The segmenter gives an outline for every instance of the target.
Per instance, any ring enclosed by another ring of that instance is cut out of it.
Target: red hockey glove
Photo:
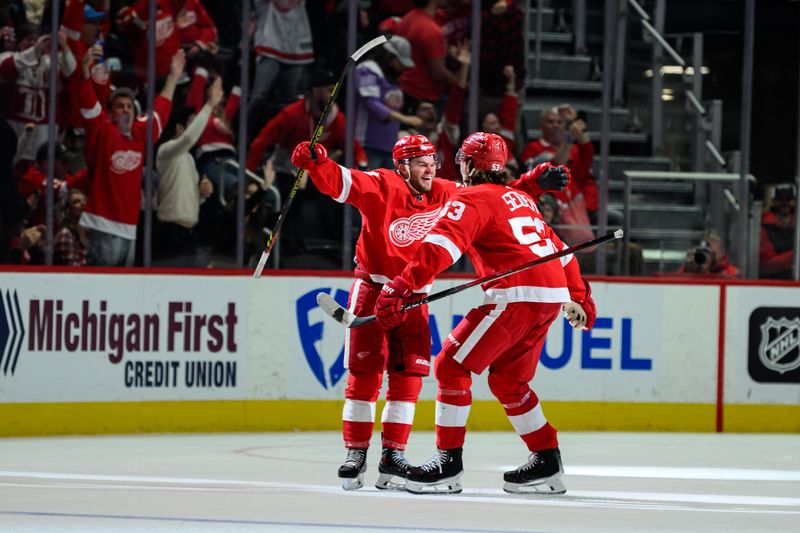
[[[565,189],[571,177],[568,169],[565,165],[554,166],[548,162],[538,164],[533,170],[523,174],[522,179],[534,179],[543,191],[561,191]]]
[[[315,144],[316,162],[312,157],[309,141],[305,141],[298,144],[293,151],[291,158],[292,163],[297,167],[306,170],[310,170],[328,160],[327,151],[323,145],[319,144]]]
[[[393,280],[386,283],[383,287],[376,301],[375,308],[376,319],[379,325],[384,329],[393,329],[401,325],[406,320],[407,314],[401,309],[406,299],[413,294],[407,282],[402,277],[398,276]]]

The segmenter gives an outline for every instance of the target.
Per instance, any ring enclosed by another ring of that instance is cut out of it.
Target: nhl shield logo
[[[767,321],[761,325],[761,341],[759,345],[759,358],[765,367],[782,374],[800,367],[800,317],[790,321],[784,318],[778,320],[768,317]]]
[[[755,381],[765,383],[800,383],[800,308],[784,308],[762,307],[754,310],[749,319],[749,341],[748,372]]]

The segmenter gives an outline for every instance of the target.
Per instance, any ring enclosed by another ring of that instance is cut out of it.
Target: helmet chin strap
[[[476,170],[469,159],[461,163],[468,166],[468,170],[465,176],[462,176],[462,181],[465,185],[469,186],[473,183],[471,179],[475,174]]]
[[[424,193],[417,190],[411,183],[410,179],[411,175],[410,166],[407,160],[403,160],[402,164],[405,170],[405,176],[404,176],[398,172],[412,193],[416,195],[421,195]]]

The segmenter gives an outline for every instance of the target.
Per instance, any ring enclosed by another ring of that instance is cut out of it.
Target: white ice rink
[[[375,438],[368,460],[367,486],[355,492],[342,492],[335,472],[344,456],[339,433],[300,433],[118,436],[0,439],[0,532],[331,532],[424,531],[447,532],[639,532],[643,531],[718,532],[800,532],[800,435],[775,435],[616,433],[560,433],[568,493],[562,496],[520,497],[502,493],[502,472],[525,462],[528,453],[515,433],[468,433],[465,454],[464,494],[417,496],[400,492],[383,492],[374,488],[380,442]],[[414,433],[407,453],[413,464],[426,460],[433,448],[433,433]]]

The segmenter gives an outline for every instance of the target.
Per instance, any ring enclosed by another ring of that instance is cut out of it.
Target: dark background
[[[758,178],[760,184],[794,181],[797,170],[798,102],[800,95],[798,72],[800,68],[800,2],[787,0],[755,0],[755,38],[752,80],[752,116],[750,172]],[[723,99],[723,151],[739,149],[740,136],[745,0],[717,0],[713,1],[667,0],[665,33],[704,32],[704,61],[711,69],[710,75],[704,78],[703,100]],[[753,192],[758,196],[763,192],[758,189]]]

